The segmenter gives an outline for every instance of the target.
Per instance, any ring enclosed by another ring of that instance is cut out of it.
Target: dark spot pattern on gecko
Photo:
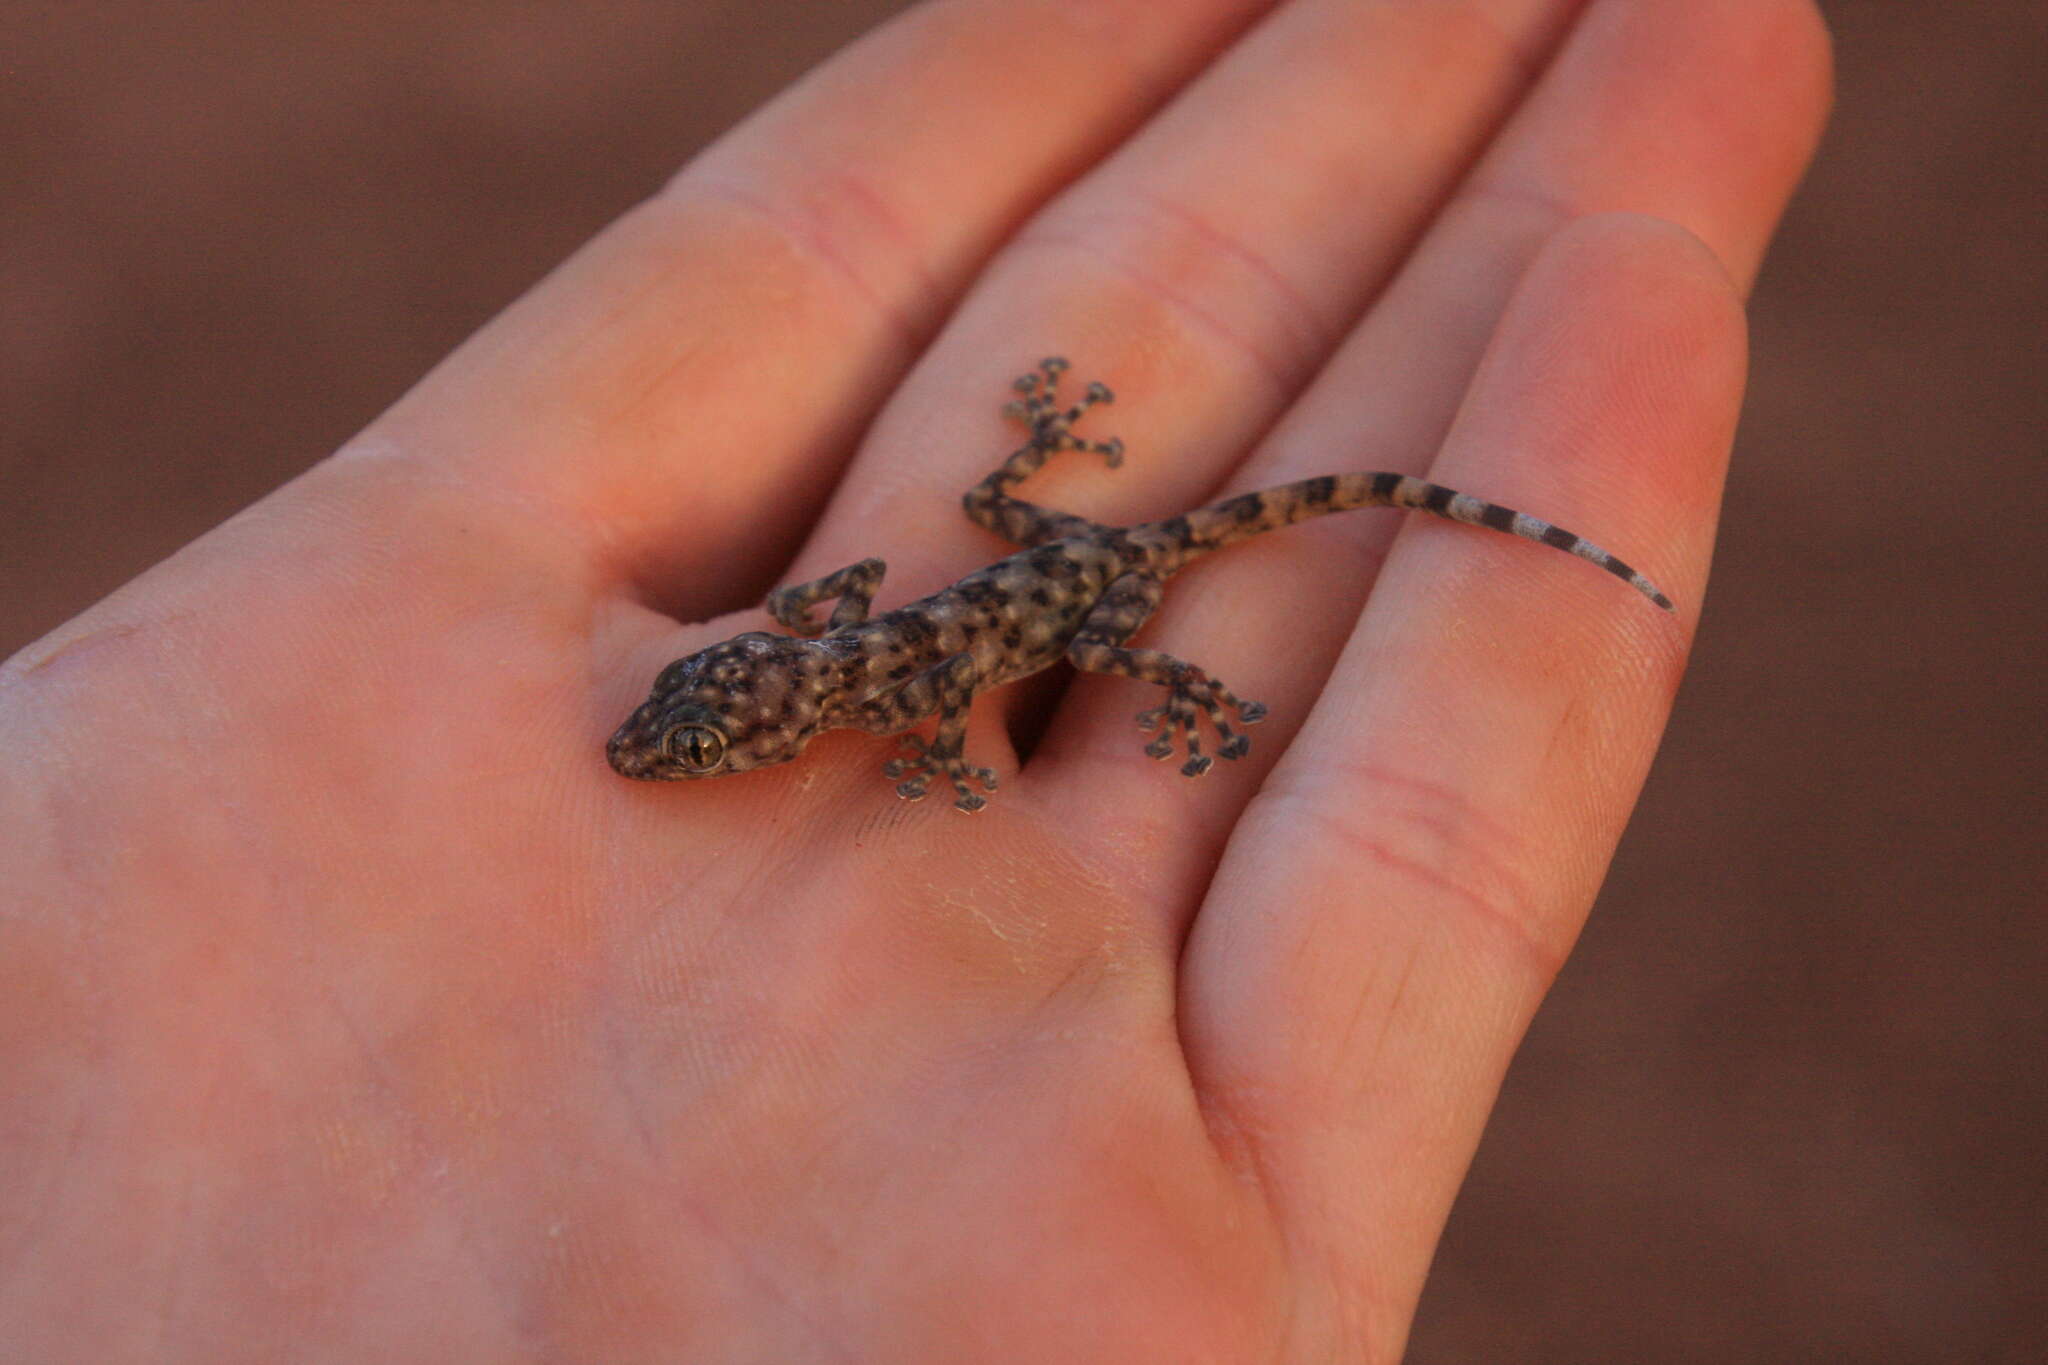
[[[1077,438],[1072,427],[1087,409],[1113,400],[1103,384],[1091,384],[1071,407],[1059,404],[1058,384],[1068,362],[1052,357],[1018,380],[1006,413],[1028,426],[1030,439],[963,498],[968,517],[1023,549],[926,598],[871,618],[868,612],[885,573],[884,561],[868,558],[822,578],[772,592],[765,609],[793,635],[748,632],[675,661],[659,673],[648,699],[611,736],[606,755],[617,773],[641,780],[693,779],[743,772],[794,759],[819,732],[845,727],[901,737],[904,752],[883,767],[904,799],[922,799],[935,777],[951,783],[958,810],[978,812],[998,783],[992,770],[969,763],[962,749],[969,707],[979,693],[1044,669],[1064,658],[1083,671],[1119,675],[1162,686],[1166,698],[1137,719],[1153,735],[1143,751],[1161,760],[1184,750],[1183,774],[1197,777],[1211,767],[1198,726],[1205,719],[1218,735],[1217,755],[1234,760],[1249,751],[1249,739],[1237,728],[1263,719],[1265,707],[1239,698],[1203,670],[1169,654],[1127,645],[1160,604],[1166,580],[1193,560],[1263,532],[1328,513],[1375,506],[1415,510],[1548,544],[1603,567],[1668,611],[1672,603],[1652,583],[1613,555],[1570,532],[1502,506],[1406,475],[1383,472],[1320,476],[1237,496],[1164,520],[1119,529],[1022,501],[1008,492],[1060,451],[1083,451],[1120,465],[1122,443]],[[930,740],[907,732],[936,713],[938,727]],[[827,600],[836,603],[822,626],[812,611]]]

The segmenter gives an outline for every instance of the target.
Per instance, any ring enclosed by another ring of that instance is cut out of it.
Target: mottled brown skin
[[[1118,529],[1012,498],[1007,492],[1060,450],[1084,450],[1120,464],[1122,442],[1079,440],[1070,429],[1084,411],[1113,397],[1102,384],[1091,384],[1078,404],[1061,409],[1055,391],[1068,362],[1053,357],[1015,383],[1021,397],[1005,410],[1030,427],[1030,440],[963,498],[969,517],[1024,549],[922,600],[869,619],[869,607],[886,571],[883,561],[869,558],[816,581],[777,589],[765,607],[794,637],[752,631],[673,662],[658,675],[649,697],[608,741],[608,761],[627,778],[666,780],[720,776],[788,761],[823,729],[852,728],[902,736],[906,753],[884,767],[904,799],[922,799],[935,774],[951,781],[960,811],[981,810],[996,774],[967,762],[961,749],[969,707],[976,694],[1067,660],[1082,670],[1136,678],[1168,689],[1163,704],[1139,714],[1140,726],[1158,732],[1144,752],[1162,759],[1185,747],[1184,775],[1199,776],[1213,763],[1202,751],[1197,719],[1205,715],[1218,733],[1220,757],[1241,758],[1250,741],[1233,726],[1262,720],[1265,707],[1240,699],[1197,667],[1163,652],[1125,647],[1161,602],[1165,580],[1192,560],[1259,533],[1330,512],[1379,506],[1413,509],[1539,541],[1604,567],[1669,611],[1670,599],[1627,564],[1570,532],[1493,503],[1393,472],[1321,476],[1227,499],[1164,521]],[[935,713],[940,717],[932,740],[904,733]],[[830,620],[820,627],[811,609],[835,598]]]

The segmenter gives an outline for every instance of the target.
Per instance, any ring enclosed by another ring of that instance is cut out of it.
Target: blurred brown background
[[[2048,857],[2042,851],[2048,560],[2042,396],[2046,7],[2037,0],[1836,0],[1839,114],[1755,298],[1755,371],[1696,668],[1601,907],[1518,1063],[1445,1242],[1414,1335],[1414,1361],[2020,1361],[2047,1355]],[[8,653],[339,444],[472,329],[717,131],[896,5],[882,0],[636,0],[249,6],[100,0],[85,6],[9,5],[0,87],[0,651]]]

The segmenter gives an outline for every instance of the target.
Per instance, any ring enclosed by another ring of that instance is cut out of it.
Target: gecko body
[[[623,776],[652,780],[694,779],[743,772],[793,759],[821,731],[846,727],[901,737],[905,752],[883,768],[906,800],[923,798],[935,776],[950,781],[960,811],[979,811],[997,784],[993,771],[967,762],[962,747],[969,708],[976,694],[1067,660],[1081,670],[1129,677],[1165,687],[1166,699],[1137,718],[1153,735],[1144,752],[1162,760],[1185,748],[1184,774],[1196,777],[1210,768],[1197,725],[1205,717],[1217,732],[1219,757],[1241,758],[1250,742],[1237,726],[1254,724],[1266,714],[1194,665],[1159,651],[1129,648],[1127,643],[1159,605],[1165,581],[1191,561],[1257,534],[1319,515],[1369,506],[1412,509],[1532,539],[1579,556],[1611,572],[1669,611],[1669,598],[1618,558],[1569,532],[1493,503],[1401,474],[1367,473],[1322,476],[1232,497],[1169,519],[1119,529],[1022,501],[1008,492],[1059,451],[1081,450],[1120,464],[1122,442],[1081,440],[1071,428],[1089,407],[1112,400],[1108,388],[1092,383],[1078,402],[1062,408],[1056,391],[1067,362],[1053,357],[1019,380],[1007,413],[1029,426],[1030,439],[962,499],[969,518],[1025,548],[923,599],[870,618],[869,610],[886,568],[869,558],[818,580],[777,589],[766,609],[791,635],[752,631],[672,662],[607,744],[608,761]],[[907,732],[936,713],[939,725],[930,741]],[[828,622],[818,624],[813,608],[837,600]]]

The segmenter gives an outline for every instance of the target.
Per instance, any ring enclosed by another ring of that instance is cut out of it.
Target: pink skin
[[[914,10],[772,104],[493,323],[339,455],[12,659],[0,684],[0,1358],[12,1360],[1395,1360],[1438,1233],[1515,1043],[1586,911],[1658,738],[1701,591],[1743,366],[1740,298],[1825,115],[1827,44],[1806,0],[1700,6],[1594,0],[1566,36],[1571,4],[1401,7],[1232,0],[960,3]],[[1331,517],[1191,569],[1145,634],[1273,705],[1251,755],[1194,784],[1153,767],[1129,726],[1153,689],[1094,677],[1068,697],[1013,687],[976,705],[967,748],[1002,774],[1003,798],[971,822],[876,791],[884,738],[827,733],[796,762],[730,782],[624,782],[602,744],[664,662],[761,624],[757,592],[887,553],[889,605],[932,591],[998,552],[949,505],[1006,447],[985,395],[1018,368],[1020,344],[1058,346],[1129,394],[1124,470],[1067,462],[1031,485],[1050,504],[1119,525],[1335,467],[1424,472],[1624,545],[1681,605],[1677,620],[1562,555],[1417,519]],[[1040,707],[1044,738],[1020,769],[1005,721]],[[1019,74],[1021,44],[1058,79]]]

